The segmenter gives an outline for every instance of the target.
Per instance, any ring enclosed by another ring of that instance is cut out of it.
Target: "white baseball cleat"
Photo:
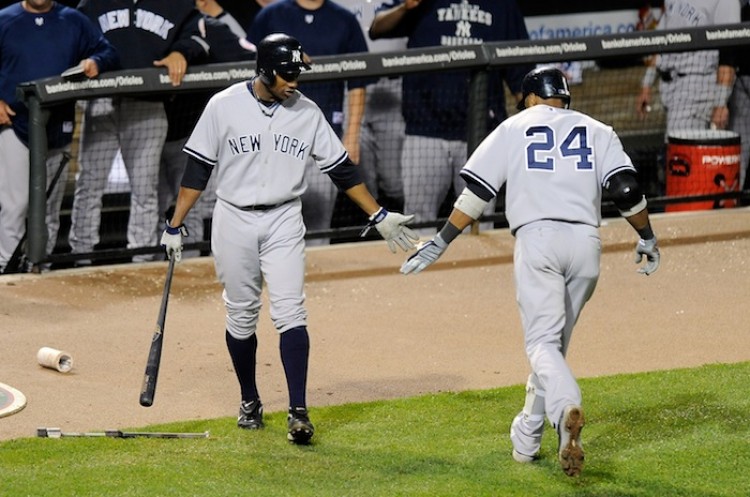
[[[521,463],[532,463],[538,459],[538,455],[534,455],[532,456],[519,453],[517,450],[513,449],[512,452],[512,456],[515,461]]]
[[[559,445],[558,457],[562,468],[566,475],[571,476],[579,476],[584,466],[584,453],[581,440],[581,432],[585,422],[583,410],[579,405],[569,405],[564,410],[561,422],[558,427]]]

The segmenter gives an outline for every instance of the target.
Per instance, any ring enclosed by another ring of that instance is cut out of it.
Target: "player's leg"
[[[402,166],[402,154],[405,130],[405,125],[399,108],[394,112],[389,112],[376,121],[372,123],[373,131],[378,145],[377,154],[378,188],[385,196],[382,203],[386,208],[401,212],[404,208],[404,192]]]
[[[74,253],[91,252],[99,241],[99,230],[101,219],[102,198],[113,163],[119,148],[119,140],[115,123],[116,115],[110,98],[91,100],[85,104],[78,157],[79,171],[77,175],[73,206],[71,216],[71,227],[69,237],[69,242]]]
[[[306,324],[307,315],[304,303],[305,244],[304,239],[305,229],[302,219],[300,202],[292,202],[276,209],[265,212],[259,222],[262,227],[260,253],[261,272],[267,284],[271,319],[280,334],[280,354],[286,378],[289,396],[288,439],[293,442],[303,444],[308,443],[314,434],[314,428],[309,419],[306,396],[310,343]]]
[[[255,429],[262,427],[262,405],[256,382],[257,323],[261,305],[262,281],[259,264],[258,235],[255,226],[247,220],[248,213],[239,210],[219,200],[214,209],[214,228],[212,232],[212,244],[217,277],[224,287],[223,296],[226,309],[226,331],[225,336],[228,350],[240,387],[241,398],[240,411],[237,424],[240,428]]]
[[[373,127],[373,123],[367,119],[364,119],[361,126],[360,135],[360,158],[359,165],[361,168],[364,182],[370,192],[376,197],[378,193],[378,183],[376,167],[377,163],[377,152],[379,147]]]
[[[29,150],[17,137],[11,127],[3,127],[0,131],[0,274],[4,269],[25,232],[25,220],[28,208],[29,196]]]
[[[130,211],[127,234],[127,248],[154,247],[157,242],[156,232],[159,222],[157,191],[160,159],[168,128],[166,113],[162,103],[132,99],[123,99],[119,110],[121,125],[120,133],[123,161],[128,174],[131,190]],[[133,261],[153,260],[153,255],[138,255],[133,257]]]
[[[528,378],[526,386],[526,394],[524,406],[521,412],[516,415],[511,424],[510,435],[513,448],[513,457],[516,461],[524,463],[534,461],[539,454],[545,423],[545,393],[535,373],[531,373]]]
[[[570,242],[565,236],[566,224],[547,221],[540,221],[522,227],[517,231],[514,252],[514,275],[517,299],[524,331],[525,348],[532,369],[545,393],[545,410],[550,422],[557,427],[565,405],[572,404],[581,405],[581,394],[576,381],[562,353],[566,305],[565,268],[561,266],[556,250]]]
[[[404,204],[404,212],[415,215],[414,223],[433,221],[437,219],[438,211],[441,204],[449,190],[452,180],[452,169],[448,158],[447,141],[429,137],[406,135],[404,142],[402,156],[402,169],[405,199]],[[416,230],[421,236],[430,236],[436,232],[436,228],[423,228]]]
[[[729,128],[739,134],[741,138],[740,182],[740,189],[743,189],[747,180],[748,163],[750,160],[750,75],[739,75],[735,84],[730,103],[730,117]]]
[[[46,163],[47,177],[47,190],[59,170],[60,174],[59,177],[47,200],[46,221],[48,232],[48,238],[46,250],[46,254],[51,254],[56,246],[60,223],[60,213],[70,167],[67,160],[61,172],[60,167],[64,158],[64,154],[70,154],[70,145],[66,147],[49,151]]]

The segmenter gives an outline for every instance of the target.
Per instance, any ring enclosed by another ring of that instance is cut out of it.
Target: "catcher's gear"
[[[262,39],[257,46],[257,53],[256,68],[262,82],[268,86],[273,85],[277,74],[287,81],[292,81],[298,78],[302,69],[310,70],[310,66],[305,60],[305,56],[301,44],[294,37],[281,33],[273,33]]]
[[[405,215],[398,213],[392,213],[382,207],[375,213],[369,217],[369,221],[359,236],[365,236],[373,226],[377,229],[380,234],[387,242],[388,246],[392,253],[396,253],[396,245],[405,251],[414,248],[415,243],[420,237],[411,229],[404,225],[410,222],[414,219],[414,215]]]
[[[181,254],[183,246],[182,241],[182,236],[188,236],[188,230],[183,224],[173,228],[167,221],[166,227],[162,235],[160,243],[165,249],[168,259],[174,257],[176,263],[181,261]]]
[[[532,93],[542,98],[558,98],[564,101],[566,110],[569,107],[571,98],[568,82],[563,72],[556,68],[551,66],[544,66],[535,69],[526,74],[522,82],[522,98],[517,105],[517,109],[521,110],[525,109],[525,101],[527,96]]]
[[[417,274],[436,261],[445,251],[448,245],[439,234],[431,240],[418,246],[418,251],[406,260],[399,271],[406,275],[411,273]]]
[[[636,264],[640,263],[645,255],[647,260],[646,264],[642,267],[638,269],[638,272],[646,275],[650,275],[658,269],[660,262],[660,253],[657,244],[657,239],[655,237],[647,240],[641,239],[639,240],[636,248],[635,261]]]

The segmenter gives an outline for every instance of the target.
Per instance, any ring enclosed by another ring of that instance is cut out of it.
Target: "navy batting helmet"
[[[537,68],[526,74],[522,83],[522,92],[523,98],[518,104],[517,109],[522,111],[525,107],[525,101],[527,96],[532,93],[542,98],[558,98],[564,101],[566,109],[569,107],[571,98],[567,80],[563,72],[556,68],[551,66]]]
[[[275,33],[267,36],[261,40],[257,47],[257,57],[256,64],[257,72],[264,83],[268,85],[272,85],[277,74],[287,81],[291,81],[297,79],[303,68],[309,70],[310,66],[304,59],[304,53],[300,43],[294,37],[281,33]]]

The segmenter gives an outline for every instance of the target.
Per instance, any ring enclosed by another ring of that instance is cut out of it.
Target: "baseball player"
[[[719,63],[719,50],[703,50],[690,52],[664,53],[651,58],[642,81],[641,91],[636,101],[636,111],[643,119],[651,107],[651,87],[658,74],[660,95],[667,114],[667,137],[675,130],[694,129],[727,129],[729,116],[727,105],[731,93],[735,75],[733,66]],[[736,0],[666,0],[657,29],[674,29],[740,22],[740,2]]]
[[[405,202],[405,211],[414,212],[416,222],[428,222],[436,219],[441,205],[450,192],[457,196],[465,184],[458,174],[467,157],[467,116],[470,73],[464,70],[447,72],[410,74],[403,77],[403,113],[406,125],[402,156],[402,171]],[[464,45],[496,41],[529,39],[522,13],[515,0],[393,0],[378,11],[369,30],[371,39],[408,37],[407,48],[440,46],[459,48]],[[531,66],[511,66],[501,71],[491,72],[488,114],[492,115],[492,123],[488,123],[488,130],[506,117],[503,85],[504,81],[516,99],[520,99],[521,80]],[[494,213],[494,201],[488,204],[487,214]],[[421,234],[434,234],[435,229],[420,229]]]
[[[117,68],[118,58],[113,48],[88,19],[76,10],[48,0],[25,0],[0,10],[0,273],[4,270],[25,232],[25,222],[29,199],[29,149],[28,108],[16,97],[16,88],[19,83],[61,74],[66,69],[80,65],[85,77],[95,77],[98,73]],[[47,174],[48,186],[60,166],[63,154],[71,143],[74,124],[74,107],[72,103],[53,108],[47,126]],[[47,253],[51,253],[55,247],[59,225],[59,214],[64,191],[64,180],[57,182],[48,200],[46,218],[48,229]],[[59,178],[66,178],[67,167]]]
[[[367,44],[360,26],[352,13],[331,0],[277,0],[265,7],[258,13],[248,31],[248,39],[256,44],[267,35],[278,32],[290,34],[301,42],[310,56],[336,55],[347,53],[367,52]],[[359,142],[364,105],[366,80],[358,80],[304,83],[302,87],[303,93],[318,105],[333,128],[341,138],[353,162],[358,164],[360,160]],[[337,193],[332,184],[317,174],[315,164],[309,163],[308,168],[308,188],[302,200],[305,223],[311,231],[330,230]],[[319,245],[328,243],[328,238],[312,238],[307,240],[308,245]],[[345,90],[347,106],[344,110]]]
[[[750,189],[747,172],[750,161],[750,54],[745,46],[735,47],[725,56],[729,59],[726,64],[736,66],[736,78],[729,104],[730,115],[729,128],[739,134],[741,138],[740,183],[740,189],[745,190]],[[750,21],[750,4],[743,2],[741,13],[741,20],[746,23]]]
[[[76,182],[69,240],[73,253],[92,252],[99,241],[102,199],[113,163],[119,148],[128,177],[130,189],[130,206],[127,231],[127,248],[154,247],[159,220],[157,188],[161,153],[166,137],[168,125],[163,103],[159,97],[131,98],[127,96],[94,100],[87,103],[82,124],[79,161],[80,169]],[[96,24],[119,52],[123,70],[153,67],[165,68],[173,86],[180,85],[188,64],[199,60],[206,55],[208,48],[198,30],[200,14],[192,0],[139,0],[135,2],[124,2],[120,0],[82,0],[78,8]],[[134,261],[150,260],[154,255],[135,255]],[[78,260],[79,264],[91,261]]]
[[[306,310],[304,305],[305,233],[300,198],[306,189],[305,164],[311,161],[369,216],[370,222],[388,243],[391,250],[412,248],[417,237],[405,224],[414,217],[386,211],[378,205],[361,180],[359,170],[350,160],[343,145],[317,105],[297,90],[297,80],[302,70],[310,68],[299,42],[288,35],[277,33],[263,38],[258,45],[256,78],[236,84],[211,97],[183,150],[188,154],[188,163],[178,196],[174,214],[161,239],[168,256],[180,260],[182,247],[182,223],[204,188],[212,171],[218,176],[211,239],[217,275],[224,288],[223,295],[227,311],[226,342],[240,385],[242,396],[237,426],[249,429],[261,428],[263,409],[255,378],[257,339],[256,332],[263,283],[268,287],[271,317],[280,335],[280,350],[289,392],[288,440],[300,444],[308,443],[315,432],[307,411],[306,393],[309,347]]]
[[[518,105],[523,111],[500,124],[472,154],[460,174],[468,184],[455,203],[449,219],[435,237],[420,246],[417,252],[402,265],[401,273],[418,273],[437,260],[455,238],[483,212],[487,203],[506,185],[506,211],[511,233],[515,236],[514,265],[516,292],[524,332],[525,348],[532,371],[528,379],[525,406],[512,422],[510,433],[514,460],[529,463],[539,456],[545,415],[559,435],[558,458],[564,472],[571,477],[580,474],[584,460],[581,433],[585,421],[580,389],[565,359],[574,326],[584,306],[594,291],[598,279],[601,247],[598,231],[603,190],[607,191],[623,215],[640,236],[636,249],[636,263],[646,257],[648,262],[638,271],[647,275],[657,270],[660,260],[656,237],[651,227],[645,198],[636,179],[636,171],[612,128],[579,112],[569,109],[570,94],[564,73],[553,67],[542,67],[528,72],[523,81],[523,99]]]

